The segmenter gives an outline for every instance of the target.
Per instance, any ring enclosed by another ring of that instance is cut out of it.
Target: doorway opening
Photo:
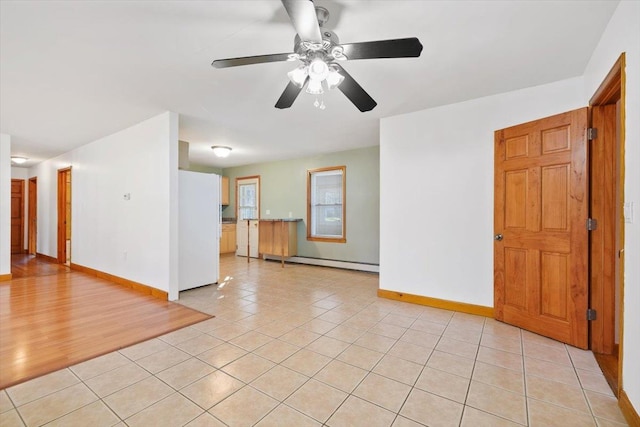
[[[64,264],[69,266],[71,262],[71,174],[71,167],[58,170],[58,200],[57,211],[58,215],[57,238],[57,257],[58,263]]]
[[[612,390],[617,396],[620,389],[622,333],[621,296],[623,291],[624,235],[624,185],[623,181],[624,155],[624,110],[625,55],[622,53],[590,101],[590,127],[595,129],[589,148],[590,186],[590,217],[597,221],[596,229],[590,232],[589,241],[589,254],[590,308],[596,311],[596,318],[590,323],[590,346]]]

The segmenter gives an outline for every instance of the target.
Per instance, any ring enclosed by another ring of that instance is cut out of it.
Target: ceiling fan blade
[[[412,38],[385,40],[346,44],[342,44],[346,58],[350,60],[357,59],[383,58],[419,57],[423,48],[418,38]]]
[[[311,0],[281,0],[286,10],[295,29],[301,40],[310,42],[321,43],[322,39],[314,4]]]
[[[334,62],[333,65],[337,66],[339,73],[345,78],[338,87],[353,104],[362,112],[369,111],[376,107],[377,103],[340,65]]]
[[[291,107],[297,97],[302,90],[302,89],[290,81],[275,105],[276,108],[283,109]],[[307,79],[308,81],[308,76],[305,82],[305,84]]]
[[[222,59],[214,60],[211,65],[216,68],[223,68],[239,66],[282,61],[296,60],[295,54],[289,53],[280,53],[278,54],[274,54],[254,56],[233,58]]]

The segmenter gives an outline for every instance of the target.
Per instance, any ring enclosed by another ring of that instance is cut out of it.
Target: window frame
[[[307,240],[311,241],[337,243],[346,243],[346,205],[347,201],[346,194],[346,165],[337,166],[309,169],[307,171]],[[312,234],[312,215],[313,211],[312,198],[312,187],[313,175],[318,173],[327,172],[329,171],[341,171],[342,179],[342,235],[338,237],[318,236]]]

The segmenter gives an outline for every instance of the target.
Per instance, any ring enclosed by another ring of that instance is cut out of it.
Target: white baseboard
[[[379,265],[343,261],[314,258],[300,257],[296,256],[294,257],[285,258],[285,261],[295,263],[312,265],[330,267],[354,270],[377,273],[379,273]],[[266,259],[279,261],[282,259],[276,256],[266,255],[263,257]]]

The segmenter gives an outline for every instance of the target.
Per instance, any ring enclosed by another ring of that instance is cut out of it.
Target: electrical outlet
[[[266,215],[270,215],[270,211],[268,208],[265,212]]]

